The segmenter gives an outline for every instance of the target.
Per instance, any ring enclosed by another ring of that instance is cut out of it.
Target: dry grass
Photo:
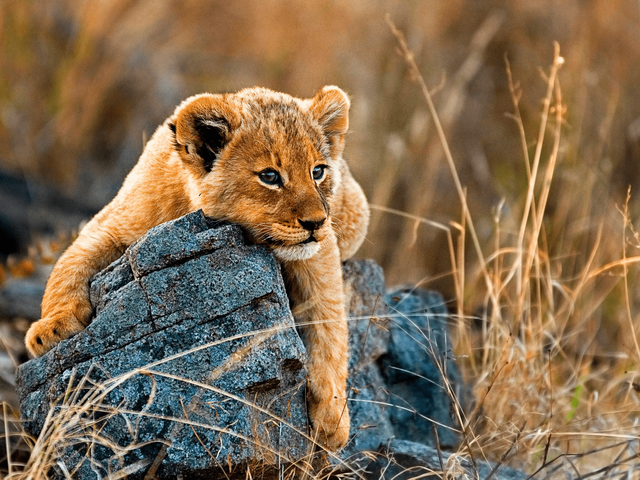
[[[539,478],[638,478],[640,359],[640,288],[638,274],[640,239],[637,230],[640,147],[638,130],[640,69],[637,36],[640,12],[631,0],[475,2],[389,2],[375,8],[355,1],[350,8],[335,2],[318,3],[303,13],[288,2],[267,2],[262,16],[254,3],[215,6],[220,13],[199,37],[183,27],[207,17],[212,5],[200,0],[190,13],[161,4],[137,30],[127,27],[140,16],[135,3],[122,0],[107,3],[99,13],[70,1],[64,14],[51,4],[43,11],[37,3],[8,0],[0,6],[2,23],[0,156],[3,165],[32,174],[53,172],[58,178],[77,177],[85,159],[98,158],[97,171],[120,172],[135,160],[140,134],[161,120],[176,101],[198,90],[235,89],[257,83],[307,96],[322,83],[338,83],[355,95],[349,155],[356,177],[361,179],[375,210],[365,254],[381,262],[390,282],[440,288],[450,299],[458,360],[478,400],[474,411],[458,411],[466,438],[457,458],[489,458],[520,467]],[[158,60],[142,71],[123,67],[128,47],[154,48]],[[382,20],[388,10],[410,39],[400,58]],[[166,106],[153,105],[165,78],[178,78]],[[140,91],[119,88],[136,84],[148,71],[157,83]],[[30,444],[9,424],[4,431],[14,431],[6,448]],[[130,158],[107,158],[115,143],[130,149]],[[183,65],[169,61],[185,50],[192,52]],[[153,41],[158,28],[171,32],[164,41]],[[73,37],[60,36],[57,21],[68,27]],[[14,475],[26,467],[9,463]],[[5,423],[15,418],[5,410]]]
[[[283,330],[292,328],[291,324],[282,324],[271,328],[237,335],[198,346],[98,383],[94,382],[92,368],[82,379],[70,378],[67,390],[49,411],[38,439],[31,439],[18,425],[8,429],[8,423],[15,414],[4,410],[5,431],[12,434],[4,434],[7,451],[8,465],[7,480],[46,479],[51,468],[56,466],[69,478],[74,478],[75,470],[70,470],[64,462],[59,461],[61,453],[73,446],[83,445],[87,447],[86,459],[92,461],[93,456],[91,452],[99,447],[106,447],[114,455],[107,461],[100,462],[99,469],[107,465],[121,465],[109,473],[109,478],[123,478],[142,469],[152,469],[158,468],[150,458],[128,465],[123,459],[128,452],[142,448],[147,444],[163,443],[160,439],[146,442],[133,441],[130,445],[120,445],[102,433],[105,424],[116,415],[124,418],[133,439],[138,438],[137,431],[141,419],[148,418],[172,422],[175,428],[192,428],[197,439],[196,428],[234,437],[255,451],[254,463],[248,467],[247,478],[260,473],[265,466],[272,468],[278,466],[278,478],[317,478],[317,473],[313,464],[319,454],[332,457],[337,467],[358,477],[358,472],[321,445],[305,431],[294,425],[288,420],[272,413],[269,408],[211,385],[157,370],[159,366],[200,351],[216,347],[224,343],[243,340],[254,346]],[[132,411],[110,403],[108,399],[109,394],[133,378],[142,375],[151,378],[153,386],[147,400],[147,407],[153,403],[156,395],[156,379],[170,379],[187,386],[196,386],[200,393],[193,397],[192,402],[198,402],[202,392],[213,392],[231,401],[247,406],[256,416],[261,415],[268,418],[265,424],[276,424],[281,429],[290,429],[308,442],[309,448],[307,455],[300,458],[291,458],[290,452],[277,450],[262,438],[268,428],[255,425],[251,436],[235,431],[232,425],[227,427],[208,424],[191,420],[184,405],[184,417],[173,417],[151,413],[146,407],[138,411]],[[17,443],[13,439],[14,435],[29,445],[30,455],[25,464],[12,464],[11,445]],[[221,474],[238,476],[232,465],[220,460],[203,444],[213,461],[221,466]],[[228,359],[231,364],[242,361],[242,356],[233,356]]]
[[[460,413],[469,454],[519,464],[537,478],[619,478],[640,478],[638,383],[640,355],[637,332],[640,327],[637,314],[632,314],[632,295],[640,256],[628,256],[627,249],[638,248],[638,237],[629,218],[630,188],[625,203],[595,227],[588,225],[570,237],[571,242],[590,246],[582,252],[549,248],[551,236],[563,234],[568,225],[544,220],[558,162],[566,111],[557,74],[564,62],[557,43],[550,71],[542,75],[547,87],[532,157],[519,108],[521,92],[513,80],[508,61],[506,67],[514,109],[512,116],[520,133],[528,186],[518,217],[504,219],[498,209],[495,216],[494,243],[490,249],[480,243],[458,173],[430,93],[400,31],[390,24],[404,57],[419,84],[430,111],[462,205],[462,221],[451,225],[461,239],[458,250],[450,257],[457,297],[456,350],[469,378],[474,380],[477,402],[474,412]],[[611,300],[617,303],[618,325],[627,341],[619,351],[603,352],[597,338],[597,317]],[[578,207],[598,200],[590,197],[591,191],[564,190],[565,202]],[[471,275],[464,268],[468,254],[463,237],[470,234],[475,268]],[[482,305],[471,318],[464,315],[463,305]],[[576,218],[562,219],[570,226]],[[617,223],[618,232],[607,229]],[[617,251],[617,258],[607,257]]]

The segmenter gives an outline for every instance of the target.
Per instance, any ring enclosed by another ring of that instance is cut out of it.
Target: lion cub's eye
[[[281,178],[279,174],[274,170],[268,169],[258,173],[258,175],[261,181],[268,185],[281,185]]]
[[[312,173],[314,180],[318,181],[322,179],[324,177],[326,168],[327,168],[326,165],[318,165],[320,166],[316,166],[313,170]]]

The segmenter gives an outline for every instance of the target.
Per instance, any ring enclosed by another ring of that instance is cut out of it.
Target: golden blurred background
[[[546,215],[548,222],[564,225],[561,234],[549,226],[550,254],[582,247],[564,244],[566,228],[586,229],[612,220],[612,204],[623,201],[629,183],[634,195],[640,172],[640,3],[629,0],[511,0],[337,1],[251,0],[235,1],[197,0],[101,1],[1,0],[0,9],[0,167],[9,177],[1,186],[7,193],[13,179],[25,181],[32,210],[40,200],[32,185],[52,186],[80,215],[51,215],[43,227],[35,221],[30,228],[31,238],[44,229],[69,228],[65,220],[80,218],[103,207],[112,197],[143,149],[144,141],[183,98],[196,93],[234,91],[257,84],[305,98],[326,84],[337,84],[352,96],[351,128],[346,155],[356,178],[361,182],[371,202],[448,225],[461,220],[461,207],[424,99],[397,50],[397,43],[385,22],[385,14],[403,31],[434,97],[481,239],[491,243],[498,205],[508,233],[511,214],[518,219],[528,182],[517,125],[507,114],[514,113],[504,64],[507,57],[522,94],[520,107],[526,132],[534,148],[546,84],[540,69],[547,70],[553,58],[553,41],[559,42],[565,63],[559,74],[566,111],[561,154]],[[362,256],[373,257],[383,266],[390,284],[420,282],[453,297],[452,268],[444,232],[376,209]],[[5,232],[20,230],[14,223],[25,217],[14,213],[4,220]],[[563,201],[567,192],[583,192],[576,203]]]
[[[449,303],[452,350],[476,398],[476,408],[466,410],[472,450],[492,458],[516,457],[513,463],[534,471],[546,461],[576,454],[572,469],[628,468],[637,476],[640,413],[640,221],[640,4],[637,0],[328,0],[303,2],[291,0],[0,0],[0,272],[23,278],[33,274],[33,265],[19,259],[33,256],[49,269],[58,251],[42,240],[74,229],[113,197],[152,133],[181,100],[195,93],[233,91],[257,85],[308,98],[325,84],[337,84],[353,97],[346,157],[372,204],[372,223],[360,256],[373,258],[384,267],[388,285],[407,284],[440,290]],[[466,215],[436,127],[416,77],[401,54],[385,18],[402,30],[433,98],[470,210]],[[5,315],[14,333],[12,356],[26,361],[21,336],[40,310],[35,301],[29,313]],[[556,41],[563,59],[554,89],[548,86]],[[622,462],[622,449],[635,452]]]

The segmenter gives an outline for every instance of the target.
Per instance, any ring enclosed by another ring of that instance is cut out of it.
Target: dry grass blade
[[[598,471],[597,477],[608,478],[633,470],[634,455],[611,459],[609,445],[624,438],[637,447],[640,434],[638,429],[635,382],[640,355],[638,317],[631,311],[636,302],[630,278],[640,257],[627,255],[627,231],[637,237],[631,224],[628,199],[622,213],[622,235],[610,235],[611,217],[579,227],[572,204],[585,205],[578,190],[566,189],[567,178],[556,175],[564,152],[561,132],[566,122],[567,111],[560,88],[559,71],[564,62],[558,44],[554,44],[554,55],[549,73],[543,76],[545,89],[535,142],[530,156],[524,121],[519,109],[522,93],[507,62],[507,77],[514,113],[509,115],[516,123],[524,159],[526,187],[518,217],[502,219],[500,214],[495,215],[494,253],[485,257],[466,200],[466,193],[460,181],[430,94],[402,34],[387,17],[388,22],[413,77],[418,81],[437,130],[462,208],[462,220],[456,229],[460,236],[457,249],[450,249],[458,302],[456,353],[466,366],[468,376],[474,379],[479,400],[474,411],[459,422],[469,431],[466,453],[501,458],[505,451],[517,462],[539,472],[545,471],[545,478],[554,478],[570,471],[580,479],[587,472]],[[616,287],[620,283],[619,294],[625,307],[624,320],[632,354],[613,351],[599,352],[597,326],[610,297],[617,298]],[[466,308],[484,292],[472,292],[475,284],[466,284],[469,259],[464,250],[464,233],[468,230],[482,282],[485,288],[483,306],[476,318],[479,329],[464,321],[468,317],[461,306],[464,299]],[[610,259],[612,244],[622,241],[621,258]],[[602,123],[603,136],[610,129],[612,114],[612,107]],[[562,216],[549,217],[549,207],[561,209]],[[417,221],[412,215],[387,211]],[[555,192],[551,181],[557,181],[560,195]],[[614,91],[610,105],[616,105],[617,95]],[[569,453],[579,445],[580,454]],[[607,373],[610,369],[620,373],[616,376]]]
[[[4,402],[2,405],[3,410],[4,430],[5,439],[6,455],[8,470],[8,476],[11,476],[13,472],[12,458],[11,451],[11,437],[9,428],[9,424],[7,410],[7,406]]]
[[[445,154],[445,158],[449,167],[462,208],[464,221],[468,224],[469,230],[486,287],[493,302],[493,306],[496,311],[500,310],[499,306],[495,301],[494,288],[484,255],[481,247],[467,203],[465,191],[460,181],[452,155],[441,123],[430,93],[428,88],[416,63],[413,55],[407,45],[403,34],[393,23],[389,15],[387,15],[386,20],[391,31],[396,38],[403,57],[409,66],[412,73],[420,85],[423,96],[427,104],[435,126],[437,131],[440,142]]]
[[[290,324],[282,324],[274,327],[238,335],[202,345],[135,369],[97,384],[91,380],[92,368],[83,379],[76,380],[73,375],[59,404],[50,409],[40,436],[33,448],[31,458],[23,471],[13,475],[11,479],[41,478],[55,463],[60,449],[75,443],[88,444],[90,451],[94,444],[108,447],[114,454],[114,458],[122,458],[127,451],[143,446],[144,442],[134,442],[128,446],[117,445],[101,435],[100,431],[106,420],[116,415],[126,419],[132,438],[136,438],[140,420],[144,418],[152,418],[200,428],[234,436],[271,455],[271,464],[275,461],[286,463],[289,469],[294,468],[306,475],[313,476],[309,458],[289,458],[288,452],[279,451],[261,442],[259,436],[249,437],[236,432],[230,427],[224,428],[193,421],[188,418],[175,418],[151,413],[147,411],[153,402],[156,390],[156,377],[166,378],[197,387],[203,391],[210,391],[246,406],[254,412],[263,414],[284,427],[291,430],[334,459],[337,465],[341,465],[344,471],[351,472],[355,479],[362,475],[306,433],[288,421],[256,403],[211,385],[153,369],[161,365],[207,348],[211,348],[227,342],[247,338],[258,339],[248,341],[253,345],[280,331],[293,328]],[[136,375],[143,375],[151,378],[153,386],[147,402],[140,412],[106,404],[108,395]],[[124,466],[116,475],[126,475],[133,472],[134,466]],[[128,416],[136,419],[134,423],[129,422]],[[230,361],[238,361],[238,356],[233,356]],[[148,465],[137,464],[135,469]]]

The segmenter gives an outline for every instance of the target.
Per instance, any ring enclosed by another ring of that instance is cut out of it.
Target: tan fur
[[[92,219],[57,263],[49,279],[42,304],[42,318],[27,332],[26,343],[32,355],[42,355],[60,341],[82,330],[90,320],[91,308],[88,298],[88,282],[92,275],[120,256],[126,248],[152,227],[198,209],[208,216],[240,224],[255,242],[268,245],[282,264],[288,292],[298,321],[312,323],[305,329],[309,353],[310,414],[317,435],[331,450],[345,446],[349,432],[349,414],[346,404],[348,333],[342,288],[341,261],[353,255],[363,241],[369,218],[368,206],[362,190],[352,177],[342,156],[348,124],[349,99],[338,87],[324,87],[314,98],[303,100],[261,88],[246,89],[234,94],[217,95],[203,94],[186,99],[154,134],[115,199]],[[280,182],[272,185],[273,171],[279,175]]]

